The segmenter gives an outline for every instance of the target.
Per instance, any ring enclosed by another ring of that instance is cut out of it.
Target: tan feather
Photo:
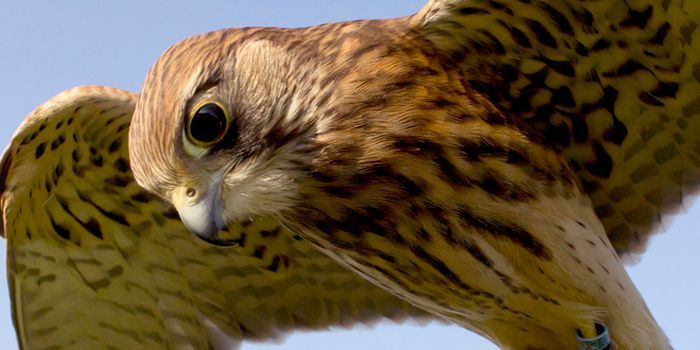
[[[239,247],[228,249],[214,248],[192,237],[166,203],[145,192],[134,183],[129,168],[126,138],[135,99],[134,94],[103,87],[79,87],[59,94],[32,112],[18,130],[4,155],[2,164],[4,170],[2,203],[4,231],[8,242],[8,264],[14,321],[21,347],[25,349],[52,347],[78,349],[108,348],[208,348],[225,345],[213,340],[212,326],[228,335],[234,344],[243,339],[275,340],[291,329],[313,329],[375,322],[383,318],[402,320],[407,318],[426,319],[426,315],[369,283],[337,264],[304,241],[296,239],[273,219],[257,218],[231,226],[225,234],[239,241]]]
[[[686,208],[700,185],[700,78],[697,71],[700,60],[700,5],[695,1],[672,0],[614,1],[489,1],[431,0],[412,20],[438,47],[457,57],[466,80],[503,110],[522,118],[543,134],[554,147],[562,152],[581,180],[618,253],[629,255],[642,253],[650,236],[663,226],[667,218]]]

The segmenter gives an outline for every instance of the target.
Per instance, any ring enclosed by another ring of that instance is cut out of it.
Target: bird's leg
[[[587,324],[582,327],[578,330],[580,334],[583,338],[592,338],[596,336],[597,334],[595,327],[595,323],[593,324]]]
[[[615,348],[611,341],[611,339],[607,327],[598,323],[593,323],[578,329],[576,334],[578,343],[578,350],[614,350]]]

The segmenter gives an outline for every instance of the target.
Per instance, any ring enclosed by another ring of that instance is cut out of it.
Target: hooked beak
[[[223,204],[218,186],[212,186],[213,188],[206,189],[206,192],[199,194],[195,189],[191,188],[184,189],[177,191],[173,199],[174,204],[182,221],[188,230],[207,243],[217,246],[232,246],[237,245],[237,241],[220,239],[218,234],[223,226]]]

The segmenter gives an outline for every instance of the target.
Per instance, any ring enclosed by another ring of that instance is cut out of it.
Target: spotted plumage
[[[99,87],[80,87],[59,94],[35,110],[14,136],[13,146],[4,155],[3,220],[8,246],[8,264],[14,321],[22,349],[49,348],[94,349],[115,346],[134,349],[225,348],[243,339],[275,339],[288,329],[312,329],[375,321],[383,316],[397,321],[410,317],[427,320],[426,315],[346,270],[280,225],[275,219],[262,217],[241,221],[228,227],[224,236],[237,242],[236,249],[218,249],[191,237],[172,208],[138,186],[134,181],[128,164],[127,133],[136,97],[124,91]],[[233,339],[216,336],[221,331]]]
[[[226,29],[189,38],[168,49],[150,70],[138,99],[114,90],[79,89],[60,95],[30,115],[5,156],[3,210],[13,256],[45,253],[51,258],[75,251],[69,262],[82,278],[67,285],[132,294],[135,284],[152,296],[143,306],[121,305],[123,311],[148,310],[155,322],[152,331],[117,328],[134,339],[155,338],[203,345],[209,340],[200,330],[213,323],[227,334],[260,337],[299,325],[293,298],[307,285],[296,276],[310,274],[310,279],[331,278],[340,289],[347,278],[367,292],[351,293],[361,310],[368,293],[386,302],[364,317],[422,315],[418,308],[473,330],[507,349],[575,349],[577,331],[593,337],[596,323],[607,325],[618,349],[665,349],[671,347],[624,270],[620,258],[639,255],[652,232],[696,191],[700,177],[700,86],[697,23],[700,19],[700,4],[682,0],[645,1],[432,0],[416,15],[395,19],[338,23],[298,29],[264,28]],[[27,296],[55,297],[38,286],[66,276],[42,272],[49,263],[15,264],[21,288],[14,291],[18,330],[23,342],[42,340],[47,314],[72,315],[55,309],[23,310],[41,304],[22,302]],[[293,315],[278,322],[275,313],[262,319],[244,312],[259,305],[235,298],[249,294],[244,286],[271,283],[280,279],[299,287],[256,294],[281,295],[281,300],[258,306]],[[153,300],[171,300],[159,283],[175,284],[192,292],[155,311]],[[295,262],[309,256],[343,275],[300,267]],[[223,248],[210,247],[187,236],[177,221],[178,215],[191,232]],[[329,300],[339,306],[342,295],[308,295],[310,300]],[[309,327],[342,322],[344,310]],[[219,270],[240,278],[235,286],[219,280]],[[188,328],[171,327],[173,309]],[[132,255],[146,260],[133,265],[116,263]],[[18,219],[24,210],[38,216],[36,223]],[[151,248],[169,258],[149,263]],[[146,276],[158,277],[159,281],[118,282]],[[244,288],[239,294],[220,291],[221,287]],[[100,258],[101,250],[112,251],[115,257]],[[194,265],[194,275],[176,275]],[[26,319],[41,325],[35,334]],[[249,268],[265,276],[249,278]],[[371,287],[352,272],[382,289]]]

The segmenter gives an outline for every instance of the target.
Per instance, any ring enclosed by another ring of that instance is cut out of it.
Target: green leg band
[[[578,343],[578,350],[605,350],[611,348],[611,339],[607,327],[603,325],[596,323],[595,326],[598,335],[592,338],[584,338],[580,331],[576,331],[576,336]]]

